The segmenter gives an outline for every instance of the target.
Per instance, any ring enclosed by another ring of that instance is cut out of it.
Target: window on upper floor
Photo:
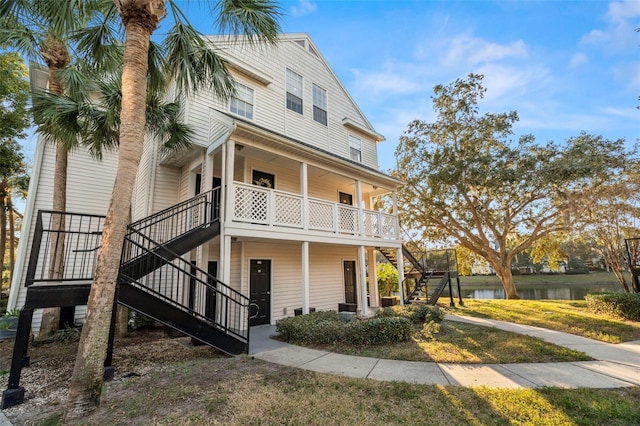
[[[253,119],[254,93],[253,89],[242,84],[236,82],[236,95],[230,99],[230,112],[241,116],[249,119]]]
[[[362,141],[358,138],[349,134],[350,159],[354,161],[361,162],[362,160],[362,156],[361,152],[362,148]]]
[[[303,114],[303,100],[302,96],[303,90],[303,80],[302,76],[294,72],[287,68],[286,73],[286,89],[287,93],[286,104],[287,108],[300,114]]]
[[[318,122],[326,126],[327,124],[327,91],[314,84],[313,85],[313,119]]]

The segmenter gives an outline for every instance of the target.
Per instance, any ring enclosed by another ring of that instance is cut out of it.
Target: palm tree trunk
[[[41,54],[48,66],[48,83],[50,92],[59,95],[64,94],[64,88],[62,82],[56,73],[70,63],[70,56],[67,46],[62,40],[52,37],[48,37],[43,44]],[[56,158],[54,174],[53,202],[52,210],[56,212],[66,212],[66,190],[68,155],[67,148],[59,141],[56,145]],[[53,215],[51,228],[52,236],[52,247],[49,260],[49,279],[55,280],[63,278],[64,268],[64,236],[65,224],[63,216]],[[49,339],[58,329],[60,317],[60,307],[44,308],[43,310],[38,339]]]
[[[52,233],[48,275],[50,279],[54,280],[63,278],[64,273],[65,215],[52,214]],[[52,211],[56,212],[62,212],[66,211],[66,189],[68,158],[68,151],[60,142],[56,146],[56,158],[54,176],[53,201]],[[43,309],[41,324],[38,338],[41,340],[49,338],[58,330],[60,318],[60,308],[56,307],[52,307]]]
[[[65,412],[65,420],[84,416],[95,409],[99,404],[103,378],[103,364],[106,354],[116,283],[119,271],[121,251],[127,224],[135,178],[142,153],[144,139],[147,60],[150,36],[158,21],[152,26],[147,22],[139,22],[145,17],[144,10],[127,20],[122,12],[126,28],[126,36],[123,60],[122,89],[122,103],[118,170],[103,232],[102,243],[98,255],[96,270],[87,306],[87,314],[80,340]],[[147,11],[149,20],[154,17]]]

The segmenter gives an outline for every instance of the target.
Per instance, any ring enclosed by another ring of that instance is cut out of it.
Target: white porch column
[[[220,231],[220,254],[219,269],[221,269],[220,280],[226,284],[230,284],[231,254],[231,236],[227,235],[225,227],[226,222],[230,221],[233,215],[234,202],[235,198],[233,193],[234,189],[233,181],[234,167],[235,144],[232,140],[228,140],[222,147],[222,159],[221,170],[223,179],[221,188]]]
[[[224,178],[223,184],[224,190],[222,191],[224,195],[224,211],[225,213],[223,217],[224,221],[231,221],[233,217],[234,205],[235,201],[233,179],[234,175],[235,147],[233,140],[228,140],[226,144],[223,145],[223,156],[225,159],[222,166],[222,171]]]
[[[369,249],[368,252],[368,265],[369,287],[369,292],[371,303],[371,307],[379,308],[379,294],[377,282],[377,271],[376,256],[375,249]]]
[[[395,229],[396,234],[396,238],[402,240],[402,236],[401,236],[399,223],[397,215],[398,215],[397,189],[392,192],[393,207],[392,211],[395,218],[395,223],[396,231]]]
[[[302,207],[302,215],[303,229],[307,230],[309,225],[308,195],[308,170],[307,163],[300,163],[300,182],[301,194],[303,198]]]
[[[356,180],[355,188],[356,190],[356,197],[357,217],[358,228],[359,230],[358,235],[365,235],[364,225],[363,214],[364,201],[362,195],[362,185],[360,180]]]
[[[366,270],[366,264],[365,257],[366,251],[364,246],[359,246],[358,251],[359,259],[360,285],[361,295],[360,293],[361,305],[361,315],[366,317],[368,315],[367,296]]]
[[[402,248],[398,248],[396,251],[398,278],[400,293],[400,305],[404,305],[404,290],[403,286],[404,276],[404,261],[403,257]]]
[[[205,153],[204,156],[202,166],[202,173],[201,192],[209,191],[212,189],[213,173],[214,162],[213,159],[213,154],[209,154]],[[202,269],[206,271],[208,266],[209,256],[209,241],[199,247],[198,252],[197,263],[200,267]]]
[[[225,235],[221,240],[221,245],[224,250],[224,257],[225,261],[222,262],[223,256],[221,252],[221,267],[222,273],[220,279],[224,284],[230,285],[231,257],[231,236]]]
[[[310,297],[309,284],[309,242],[305,240],[302,244],[301,256],[302,258],[302,288],[303,292],[302,297],[303,301],[302,308],[302,314],[309,314],[309,301]]]

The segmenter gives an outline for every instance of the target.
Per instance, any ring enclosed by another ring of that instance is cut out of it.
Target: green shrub
[[[78,328],[64,328],[56,331],[52,338],[53,342],[64,342],[79,341],[81,332]]]
[[[362,319],[346,322],[342,320],[336,311],[320,311],[304,315],[281,319],[276,322],[276,329],[281,339],[291,343],[306,344],[324,344],[343,343],[357,345],[370,345],[399,342],[407,340],[412,334],[411,322],[408,318],[392,317]]]
[[[439,333],[440,331],[440,323],[434,321],[424,322],[421,332],[422,337],[425,339],[431,340],[435,338],[435,336],[434,335]]]
[[[320,311],[294,317],[284,318],[276,322],[276,330],[282,339],[291,343],[308,344],[330,344],[342,339],[343,330],[345,323],[336,311]]]
[[[346,332],[344,336],[344,342],[353,345],[373,345],[394,343],[408,340],[412,336],[413,330],[410,319],[398,317],[378,317],[350,322],[346,327]]]
[[[602,293],[598,294],[590,294],[585,297],[588,309],[595,313],[600,313],[627,320],[640,321],[640,294],[620,293]]]
[[[437,306],[421,304],[409,304],[402,306],[398,305],[377,310],[376,317],[380,318],[385,317],[399,317],[406,318],[415,323],[423,323],[433,321],[437,323],[442,322],[446,313]]]

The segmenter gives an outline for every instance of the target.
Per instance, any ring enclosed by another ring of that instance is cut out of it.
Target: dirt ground
[[[30,367],[23,369],[20,383],[26,390],[24,403],[3,411],[10,421],[16,425],[38,424],[63,409],[74,364],[74,359],[77,349],[77,341],[33,344],[29,346]],[[115,375],[111,381],[118,384],[146,375],[152,370],[162,369],[163,366],[191,360],[229,360],[227,356],[207,346],[193,346],[187,337],[173,338],[168,336],[162,328],[147,330],[138,330],[121,339],[116,339],[113,360]],[[13,340],[0,341],[0,379],[2,390],[6,390],[13,348]]]

